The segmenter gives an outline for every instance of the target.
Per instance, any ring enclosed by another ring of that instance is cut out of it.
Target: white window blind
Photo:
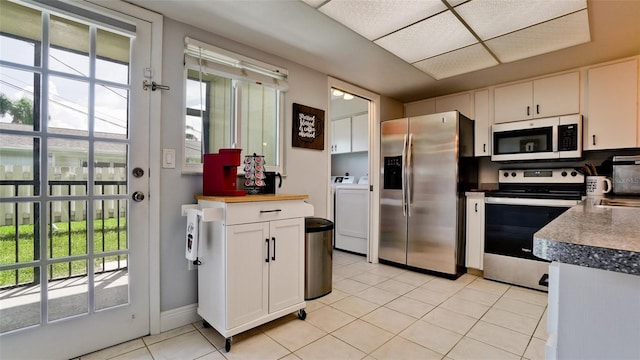
[[[185,37],[185,66],[195,70],[202,70],[208,73],[229,77],[240,80],[255,82],[264,86],[272,87],[282,91],[287,91],[288,87],[287,77],[289,72],[286,69],[257,60],[193,39],[189,37]]]

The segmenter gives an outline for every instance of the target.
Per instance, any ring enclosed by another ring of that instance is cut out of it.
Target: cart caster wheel
[[[307,315],[305,309],[300,309],[299,311],[298,309],[298,314],[297,314],[299,319],[301,320],[305,320]]]
[[[203,320],[203,327],[206,328],[211,328],[211,326],[207,321]]]
[[[231,338],[226,338],[225,341],[225,351],[228,352],[230,351],[231,347]]]

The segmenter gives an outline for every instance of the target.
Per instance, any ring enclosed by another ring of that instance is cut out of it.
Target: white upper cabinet
[[[368,124],[369,118],[368,114],[363,114],[352,117],[351,122],[352,127],[351,132],[352,137],[351,140],[351,152],[367,151],[369,150],[368,139],[369,129]]]
[[[527,119],[531,119],[533,117],[531,110],[533,95],[533,83],[531,82],[517,84],[499,87],[495,88],[494,93],[494,123],[501,123]]]
[[[405,117],[414,117],[422,115],[432,114],[436,113],[435,99],[424,99],[426,100],[421,100],[405,104]]]
[[[638,59],[633,59],[628,61],[591,68],[587,72],[588,87],[587,92],[587,110],[584,123],[584,150],[595,150],[638,147],[638,120],[637,116],[638,100]]]
[[[579,113],[580,109],[580,77],[578,71],[569,73],[506,86],[496,87],[494,91],[494,123],[499,123]]]
[[[337,154],[346,153],[351,151],[351,117],[346,118],[338,119],[332,121],[332,134],[331,141],[332,139],[331,154]]]
[[[471,93],[463,93],[444,97],[436,98],[435,103],[435,112],[438,113],[452,111],[456,110],[468,118],[473,119],[473,113],[471,103]]]
[[[368,140],[369,130],[368,125],[369,117],[367,113],[350,117],[333,120],[332,123],[332,138],[331,154],[339,154],[352,152],[367,151],[369,150]]]
[[[491,134],[490,113],[489,90],[482,90],[474,93],[474,113],[475,117],[474,132],[474,156],[491,156]]]

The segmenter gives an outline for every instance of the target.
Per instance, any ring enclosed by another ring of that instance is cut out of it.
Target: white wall
[[[151,120],[152,126],[161,126],[161,147],[177,149],[177,154],[181,154],[183,126],[183,97],[184,91],[183,68],[183,55],[184,37],[188,36],[228,50],[289,69],[289,90],[285,97],[284,150],[284,168],[285,176],[280,193],[303,193],[309,195],[309,201],[314,207],[316,216],[327,217],[326,198],[328,190],[328,168],[329,134],[325,131],[325,151],[296,148],[291,147],[291,127],[292,103],[298,103],[324,110],[327,118],[328,100],[328,76],[273,55],[267,54],[179,22],[165,18],[163,45],[163,82],[172,89],[162,93],[162,118]],[[160,305],[162,312],[197,303],[197,271],[189,271],[187,262],[184,257],[184,231],[185,220],[180,213],[180,205],[195,202],[193,196],[202,192],[202,177],[198,175],[182,175],[181,170],[180,155],[175,169],[161,169],[160,248],[160,275],[161,297]]]
[[[356,181],[361,177],[368,174],[368,152],[357,152],[353,153],[337,154],[331,156],[331,176],[343,176],[348,172],[350,176],[355,176]]]

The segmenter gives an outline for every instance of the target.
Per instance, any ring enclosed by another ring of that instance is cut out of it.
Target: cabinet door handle
[[[266,249],[267,247],[265,262],[269,263],[270,248],[269,239],[267,238],[265,239],[266,243]]]
[[[594,135],[596,134],[592,135],[592,145],[596,145],[596,135]]]
[[[280,212],[283,210],[281,209],[274,209],[270,210],[260,210],[261,215],[263,213],[265,213]]]
[[[483,144],[483,151],[485,154],[487,150],[486,149],[486,145],[488,144]]]
[[[539,104],[536,104],[536,114],[540,114],[539,109]]]
[[[549,278],[548,274],[543,274],[541,278],[539,280],[538,284],[542,286],[548,287],[549,285]]]
[[[530,106],[527,106],[527,116],[530,116]]]
[[[272,237],[273,245],[273,255],[271,259],[271,260],[275,261],[276,259],[276,238],[274,237]]]
[[[477,214],[478,210],[478,203],[475,203],[475,211]]]

